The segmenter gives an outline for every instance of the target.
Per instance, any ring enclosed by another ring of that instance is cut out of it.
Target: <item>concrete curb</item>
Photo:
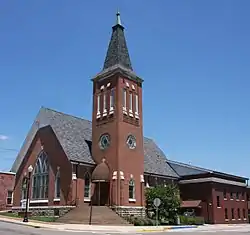
[[[25,223],[17,220],[7,220],[0,218],[0,222],[2,222],[12,224],[20,225],[28,227],[37,228],[41,228],[41,226],[37,225],[33,225],[28,223],[30,222]]]
[[[58,227],[58,224],[42,223],[34,221],[30,221],[27,223],[25,223],[20,220],[7,218],[7,217],[2,216],[1,218],[0,216],[0,221],[6,223],[15,224],[28,227],[37,228],[50,229],[62,231],[62,230],[67,231],[91,231],[100,232],[102,231],[116,233],[124,233],[153,232],[162,232],[170,230],[181,229],[196,228],[199,226],[191,226],[193,225],[187,226],[172,226],[146,227],[147,226],[141,228],[136,226],[132,226],[128,228],[127,226],[122,227],[120,226],[116,227],[116,226],[105,227],[93,226],[89,226],[81,228],[69,228],[65,227],[65,225],[61,227],[60,224]]]
[[[146,228],[135,231],[138,232],[161,232],[170,230],[183,229],[197,228],[199,227],[195,225],[191,225],[189,226],[175,226],[165,227],[153,228],[153,226],[151,230],[151,228],[148,229]]]

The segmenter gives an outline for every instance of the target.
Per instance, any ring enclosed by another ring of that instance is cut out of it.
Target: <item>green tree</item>
[[[179,190],[177,186],[173,184],[167,184],[169,185],[162,186],[158,186],[151,188],[147,188],[145,193],[146,199],[146,211],[149,218],[155,219],[156,217],[156,210],[154,204],[153,206],[153,202],[155,198],[159,198],[161,201],[161,205],[159,206],[158,213],[158,217],[160,221],[167,221],[171,224],[177,223],[176,222],[176,220],[180,207],[181,200],[179,194]]]

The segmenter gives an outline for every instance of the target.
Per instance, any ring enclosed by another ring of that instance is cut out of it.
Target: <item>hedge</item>
[[[185,225],[203,225],[205,222],[203,217],[191,216],[180,216],[180,224]]]

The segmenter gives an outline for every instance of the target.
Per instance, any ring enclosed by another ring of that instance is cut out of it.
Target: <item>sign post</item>
[[[158,226],[158,210],[161,203],[161,200],[159,198],[155,198],[153,202],[154,205],[156,209],[156,226]]]

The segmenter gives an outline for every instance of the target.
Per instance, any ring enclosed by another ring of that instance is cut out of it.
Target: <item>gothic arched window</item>
[[[61,190],[60,181],[60,170],[58,169],[55,179],[55,198],[58,198],[56,199],[60,198],[60,188]]]
[[[85,198],[89,199],[91,196],[91,181],[89,173],[87,172],[85,175],[84,180],[84,184],[85,182],[84,187],[84,198]]]
[[[39,155],[37,159],[32,179],[32,198],[35,199],[47,199],[48,197],[48,188],[49,168],[48,157],[47,155],[43,150]]]
[[[129,199],[135,199],[135,183],[133,179],[132,178],[129,182]]]

